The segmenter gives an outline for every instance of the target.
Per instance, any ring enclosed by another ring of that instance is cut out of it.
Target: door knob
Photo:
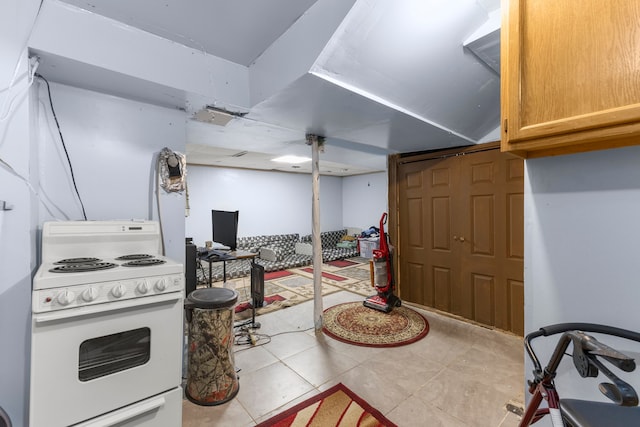
[[[464,243],[465,239],[464,237],[460,237],[459,239],[462,243],[463,241]]]
[[[457,241],[458,239],[458,237],[454,235],[453,238],[453,239]]]

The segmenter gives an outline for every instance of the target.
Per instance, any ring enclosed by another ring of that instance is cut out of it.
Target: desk
[[[226,282],[226,262],[236,260],[250,259],[253,264],[255,257],[259,254],[252,252],[240,250],[225,252],[226,256],[224,257],[217,257],[214,255],[213,257],[209,257],[205,254],[197,257],[201,260],[209,263],[209,287],[213,286],[212,285],[212,264],[216,262],[223,262],[223,282]]]

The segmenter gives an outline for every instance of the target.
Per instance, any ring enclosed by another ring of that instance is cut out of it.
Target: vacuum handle
[[[385,258],[389,252],[389,247],[387,241],[387,237],[384,230],[384,225],[386,222],[387,217],[387,213],[385,212],[384,212],[380,220],[379,241],[379,251],[384,254]]]

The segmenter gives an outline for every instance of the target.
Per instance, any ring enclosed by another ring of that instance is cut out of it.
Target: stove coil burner
[[[130,254],[132,255],[127,255],[121,256],[116,258],[116,260],[124,261],[139,260],[153,258],[153,256],[148,254]]]
[[[51,269],[48,271],[55,273],[64,273],[85,272],[103,270],[113,268],[118,265],[113,263],[107,262],[85,262],[87,263],[67,264],[61,265],[57,267]]]
[[[137,267],[152,266],[162,264],[166,261],[158,259],[152,258],[150,259],[141,259],[128,262],[122,264],[122,266],[127,267]]]
[[[77,258],[72,258],[64,259],[54,262],[54,264],[65,264],[63,265],[72,264],[99,263],[101,260],[97,258],[87,257],[79,257]]]

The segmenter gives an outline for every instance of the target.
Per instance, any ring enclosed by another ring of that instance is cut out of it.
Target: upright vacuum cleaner
[[[380,248],[373,251],[374,283],[378,294],[366,298],[363,303],[365,307],[381,311],[387,313],[391,312],[393,308],[401,306],[401,301],[393,292],[395,287],[392,252],[391,252],[384,229],[384,223],[386,223],[387,213],[383,213],[380,222]]]

